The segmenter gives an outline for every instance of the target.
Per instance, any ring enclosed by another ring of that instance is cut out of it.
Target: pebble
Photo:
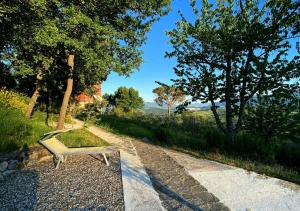
[[[8,166],[8,162],[6,161],[4,161],[0,163],[0,171],[2,172],[6,170]]]
[[[10,160],[8,163],[7,169],[9,170],[13,170],[17,169],[19,163],[18,160]]]
[[[15,172],[10,178],[0,182],[0,210],[120,210],[124,210],[124,204],[122,186],[122,180],[120,166],[119,153],[114,153],[111,157],[111,165],[107,166],[101,161],[100,156],[95,158],[90,156],[70,156],[66,163],[62,163],[56,170],[52,161],[50,160],[35,163]]]
[[[15,170],[7,170],[3,172],[3,176],[8,176],[13,173],[17,171]]]

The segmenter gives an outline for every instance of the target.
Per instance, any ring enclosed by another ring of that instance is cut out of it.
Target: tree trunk
[[[171,114],[171,105],[168,105],[167,111],[168,115],[168,119],[170,120]]]
[[[72,54],[70,54],[67,59],[68,69],[69,70],[67,82],[67,87],[65,92],[64,95],[63,101],[61,106],[59,118],[58,122],[57,129],[60,130],[64,128],[64,123],[67,110],[71,93],[72,93],[73,85],[73,78],[74,60],[74,55]]]
[[[226,131],[227,133],[231,138],[233,140],[234,133],[233,122],[232,101],[231,99],[232,95],[232,86],[231,68],[231,62],[230,58],[228,59],[227,60],[226,78],[225,91],[225,100],[226,106],[225,104],[226,112]]]
[[[33,109],[40,94],[40,81],[42,78],[42,72],[43,71],[39,70],[37,75],[36,82],[36,88],[31,98],[27,108],[26,115],[27,118],[31,118],[33,111]]]

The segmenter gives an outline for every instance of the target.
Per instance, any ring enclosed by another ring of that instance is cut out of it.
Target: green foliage
[[[100,99],[102,100],[97,100],[93,103],[86,104],[83,108],[78,111],[77,112],[77,117],[87,122],[88,121],[98,116],[104,112],[108,104],[108,101],[104,99]]]
[[[85,129],[80,129],[76,130],[74,130],[64,133],[62,133],[56,137],[61,141],[68,147],[98,147],[109,146],[109,144],[100,138],[91,133]]]
[[[41,45],[56,48],[62,43],[67,54],[75,54],[75,72],[80,79],[81,85],[90,85],[101,80],[105,80],[110,71],[114,71],[120,74],[129,75],[134,69],[138,68],[141,62],[141,52],[138,48],[145,42],[145,35],[154,20],[156,20],[162,15],[167,14],[169,2],[168,0],[158,3],[157,1],[143,2],[104,1],[90,1],[86,2],[76,1],[62,1],[53,2],[43,1],[34,1],[32,6],[41,13],[41,27],[36,28],[34,40]]]
[[[300,115],[299,100],[297,96],[295,96],[295,92],[292,92],[288,89],[278,89],[268,94],[261,94],[251,101],[251,104],[247,108],[245,125],[246,129],[252,132],[252,133],[259,134],[264,137],[266,142],[270,141],[274,137],[282,136],[287,137],[291,137],[295,139],[300,137],[300,129],[299,125],[300,121]]]
[[[133,113],[138,109],[142,108],[144,106],[144,102],[142,98],[139,95],[138,91],[133,88],[119,87],[116,92],[112,95],[104,95],[103,97],[108,101],[109,105],[110,106],[114,108],[114,112],[117,114],[122,115],[129,113]]]
[[[154,101],[160,106],[163,106],[163,104],[171,105],[171,106],[175,104],[173,103],[180,103],[184,101],[185,100],[185,96],[183,92],[179,89],[175,87],[171,86],[164,86],[162,85],[158,87],[154,89],[153,88],[153,93],[157,95],[157,97]]]
[[[1,105],[7,108],[13,108],[25,113],[27,108],[28,102],[28,98],[25,96],[17,92],[11,90],[1,89],[0,90],[0,105]]]
[[[297,28],[299,20],[298,11],[300,7],[298,1],[280,1],[276,0],[266,1],[262,5],[260,1],[253,0],[247,1],[216,1],[212,4],[206,0],[202,0],[198,5],[196,0],[192,0],[191,5],[195,14],[196,21],[190,22],[181,15],[182,19],[176,23],[176,28],[167,33],[173,46],[173,51],[167,53],[166,57],[175,57],[178,62],[174,70],[178,77],[174,82],[176,87],[180,88],[187,94],[192,96],[192,101],[200,100],[204,103],[211,102],[211,107],[219,129],[232,136],[240,131],[243,123],[245,104],[259,91],[270,91],[294,82],[294,86],[299,86],[296,79],[300,76],[299,67],[299,55],[292,55],[288,56],[291,48],[290,38],[299,35]],[[225,102],[226,112],[226,122],[221,120],[217,111],[216,101]]]

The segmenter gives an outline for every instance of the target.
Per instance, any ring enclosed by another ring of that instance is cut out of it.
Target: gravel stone
[[[8,162],[6,161],[4,161],[0,163],[0,171],[2,172],[6,170],[8,165]]]
[[[8,166],[7,169],[10,170],[15,170],[18,166],[19,163],[18,160],[11,160],[8,162]]]
[[[4,179],[3,175],[0,173],[0,181],[3,181]]]
[[[136,148],[138,154],[141,158],[141,160],[145,167],[150,177],[154,187],[159,194],[163,205],[168,210],[221,210],[219,211],[229,210],[226,206],[219,202],[219,199],[207,191],[208,190],[187,173],[184,168],[168,155],[160,148],[151,144],[135,140],[132,141]],[[153,155],[155,156],[148,156]]]
[[[68,157],[67,162],[60,165],[59,169],[55,169],[53,162],[49,160],[28,165],[24,169],[17,171],[9,177],[5,177],[4,181],[0,181],[0,210],[124,210],[124,206],[120,166],[119,153],[115,153],[111,155],[111,166],[106,166],[101,156],[78,156]]]
[[[3,176],[8,176],[17,171],[15,170],[7,170],[3,172]]]

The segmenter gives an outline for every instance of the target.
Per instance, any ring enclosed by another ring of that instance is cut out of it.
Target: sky
[[[144,61],[139,70],[136,71],[127,78],[114,73],[112,73],[102,85],[102,92],[110,94],[117,90],[117,88],[121,86],[132,87],[138,90],[140,95],[144,100],[146,102],[152,102],[154,98],[153,89],[159,85],[154,82],[159,81],[167,84],[171,84],[170,78],[171,79],[176,77],[173,70],[176,65],[176,59],[169,59],[164,57],[166,51],[170,51],[172,49],[168,42],[168,38],[165,32],[171,30],[176,27],[175,26],[176,21],[181,20],[178,13],[179,9],[187,19],[193,18],[193,14],[191,6],[189,4],[189,0],[174,0],[171,6],[171,10],[168,15],[164,16],[157,22],[153,24],[147,38],[148,38],[146,44],[140,49],[144,52],[143,57]]]

